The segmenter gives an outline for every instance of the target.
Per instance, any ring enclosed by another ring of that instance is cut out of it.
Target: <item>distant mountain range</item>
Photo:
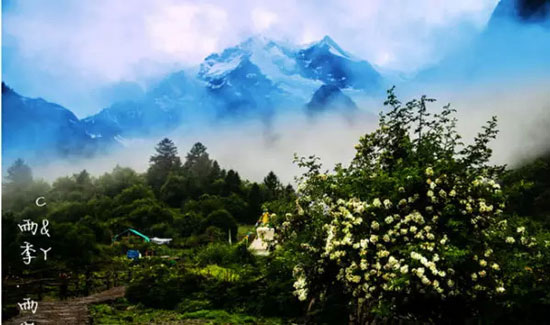
[[[301,47],[256,36],[235,46],[210,55],[194,70],[178,71],[167,76],[146,92],[144,96],[131,101],[116,102],[93,115],[80,120],[68,109],[41,99],[30,99],[18,94],[7,86],[2,84],[3,140],[3,152],[5,159],[34,156],[40,159],[51,157],[91,156],[119,145],[125,138],[154,136],[197,121],[233,120],[237,123],[250,117],[265,121],[280,112],[302,110],[314,115],[331,110],[338,110],[345,113],[356,109],[355,94],[365,95],[382,94],[389,83],[366,61],[358,58],[342,49],[334,40],[327,36],[317,42]],[[497,7],[489,25],[495,20],[502,18],[513,20],[545,22],[549,19],[548,11],[550,0],[502,0]],[[436,69],[425,74],[426,79],[441,76],[449,78],[449,69]],[[463,67],[453,63],[457,70],[464,71]]]
[[[95,136],[113,138],[117,136],[144,136],[171,129],[202,116],[207,116],[217,119],[240,119],[244,117],[255,117],[264,119],[284,110],[302,108],[311,101],[316,91],[325,85],[338,89],[355,89],[367,94],[381,90],[382,77],[368,62],[356,58],[341,49],[330,37],[326,36],[320,41],[302,48],[280,43],[261,37],[253,37],[238,45],[207,56],[195,75],[180,70],[163,80],[140,101],[117,103],[83,120],[86,130]]]
[[[28,99],[3,85],[3,152],[6,158],[26,157],[31,153],[40,157],[89,156],[118,144],[125,138],[153,136],[199,120],[231,119],[237,121],[246,118],[270,119],[274,114],[287,110],[305,110],[315,114],[335,108],[356,108],[354,101],[342,93],[341,89],[355,90],[367,95],[382,90],[382,77],[368,62],[357,58],[345,51],[328,36],[317,42],[303,47],[280,43],[259,36],[250,38],[242,43],[206,57],[196,73],[179,71],[165,77],[142,97],[134,101],[117,102],[95,114],[80,120],[68,109],[41,99]]]
[[[109,142],[89,134],[86,130],[85,124],[76,117],[71,111],[57,104],[48,102],[42,99],[33,99],[21,96],[2,83],[2,153],[5,158],[23,157],[34,160],[44,160],[57,157],[87,157],[104,150],[106,146],[113,145]]]

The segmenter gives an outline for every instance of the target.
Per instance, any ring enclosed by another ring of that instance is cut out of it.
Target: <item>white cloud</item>
[[[174,140],[178,147],[180,156],[184,157],[193,144],[199,141],[206,145],[212,158],[218,160],[223,168],[236,170],[246,179],[260,181],[270,171],[274,171],[285,183],[290,182],[302,172],[292,162],[294,152],[301,156],[318,155],[322,160],[325,168],[332,169],[336,163],[349,163],[355,154],[354,146],[360,136],[373,131],[377,125],[376,112],[383,107],[377,102],[363,107],[362,111],[353,117],[352,122],[337,114],[327,114],[319,116],[313,121],[297,110],[295,115],[279,116],[273,121],[268,135],[265,126],[258,122],[242,123],[239,127],[219,125],[206,129],[201,126],[185,127],[165,135]],[[476,84],[458,89],[439,90],[428,94],[439,101],[429,105],[430,112],[438,112],[443,105],[450,102],[458,111],[458,130],[466,144],[470,144],[485,122],[494,115],[498,116],[499,133],[496,140],[491,142],[494,163],[515,165],[550,150],[550,133],[546,132],[549,119],[547,112],[550,107],[550,95],[547,90],[548,82],[535,81],[521,85],[515,85],[517,92],[509,92],[509,86],[513,79],[482,87]],[[114,154],[80,161],[60,161],[35,168],[35,175],[47,175],[48,180],[78,172],[84,169],[95,175],[110,171],[116,164],[131,167],[140,172],[145,172],[155,144],[161,139],[136,139],[129,141],[127,147]],[[417,98],[418,89],[398,89],[397,96],[404,102],[411,99],[406,93],[416,93],[413,97]],[[527,110],[518,110],[517,107],[527,107]]]
[[[268,29],[275,23],[279,20],[278,15],[270,11],[260,8],[253,9],[251,14],[253,26],[255,31],[262,32]]]
[[[152,49],[171,55],[173,60],[181,60],[194,63],[199,62],[207,55],[219,49],[218,45],[225,32],[227,32],[231,27],[228,23],[227,13],[224,9],[214,5],[202,5],[185,3],[187,4],[177,4],[159,8],[148,17],[146,19],[147,35]]]
[[[262,33],[269,37],[299,43],[312,42],[327,34],[334,38],[343,48],[386,69],[411,72],[429,64],[441,57],[445,51],[460,43],[482,28],[498,0],[475,0],[453,1],[429,0],[318,1],[310,0],[244,1],[211,0],[207,1],[165,0],[155,1],[137,0],[117,1],[101,0],[91,1],[61,0],[53,2],[18,1],[4,10],[4,40],[8,39],[12,55],[4,55],[4,77],[16,90],[31,96],[42,96],[65,105],[80,115],[99,110],[98,99],[90,95],[95,88],[103,87],[106,83],[122,81],[136,81],[143,84],[151,77],[185,66],[198,64],[209,54],[240,42],[252,34]]]

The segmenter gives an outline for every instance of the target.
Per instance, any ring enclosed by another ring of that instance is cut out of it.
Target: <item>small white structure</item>
[[[269,227],[261,226],[255,229],[257,234],[255,238],[250,245],[249,248],[254,254],[261,255],[269,255],[268,248],[268,242],[274,240],[274,229]]]
[[[150,241],[154,243],[159,245],[166,244],[170,243],[172,240],[172,238],[163,238],[154,237],[150,238]]]

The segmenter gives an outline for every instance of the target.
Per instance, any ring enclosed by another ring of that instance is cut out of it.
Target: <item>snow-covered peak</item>
[[[243,59],[246,55],[237,51],[232,51],[224,55],[213,55],[209,56],[201,66],[199,73],[199,75],[205,79],[218,79],[223,77],[238,67],[241,63]]]
[[[220,79],[239,67],[246,59],[257,65],[263,65],[263,63],[280,61],[280,58],[285,56],[285,50],[276,43],[263,36],[254,36],[233,47],[229,47],[222,52],[213,54],[207,57],[201,65],[199,73],[200,77],[207,80]]]
[[[323,84],[332,84],[344,88],[350,87],[358,89],[373,88],[379,78],[378,74],[366,61],[358,59],[344,50],[331,38],[327,36],[315,43],[299,47],[282,42],[271,40],[263,36],[252,36],[236,46],[226,48],[223,52],[209,55],[201,65],[198,77],[203,80],[208,82],[208,88],[217,89],[229,83],[233,84],[238,80],[250,79],[258,76],[272,82],[273,86],[302,98],[310,97],[313,92]]]
[[[293,75],[298,73],[298,69],[296,59],[300,52],[307,51],[313,51],[320,54],[324,53],[330,55],[351,61],[362,61],[341,48],[332,38],[327,35],[319,41],[312,43],[300,48],[289,44],[285,42],[275,41],[261,35],[255,35],[235,46],[226,48],[223,52],[209,55],[201,65],[199,75],[203,79],[209,80],[222,78],[229,73],[239,67],[244,60],[248,60],[255,65],[269,78],[276,82],[284,76]]]
[[[322,49],[326,49],[328,51],[332,54],[336,56],[342,57],[346,59],[356,61],[361,60],[344,50],[329,36],[325,35],[322,40],[309,44],[308,48],[312,48],[314,47]]]

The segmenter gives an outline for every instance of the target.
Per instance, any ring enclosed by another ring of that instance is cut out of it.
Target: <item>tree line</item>
[[[155,154],[151,156],[148,170],[143,175],[130,168],[117,166],[112,171],[95,178],[85,170],[72,175],[58,178],[51,184],[33,177],[31,168],[21,159],[16,160],[7,170],[2,194],[3,212],[3,268],[8,273],[23,269],[18,244],[28,235],[18,232],[17,224],[25,219],[38,220],[46,217],[51,223],[55,254],[51,258],[62,267],[82,269],[89,266],[102,257],[101,250],[111,244],[113,236],[128,228],[134,228],[149,236],[174,238],[175,246],[198,245],[216,239],[227,238],[229,230],[236,241],[238,224],[255,224],[264,210],[291,202],[295,195],[291,185],[284,186],[275,173],[270,171],[261,182],[244,181],[236,170],[222,168],[216,160],[211,159],[203,143],[195,143],[182,161],[172,140],[165,138],[155,147]],[[47,197],[47,206],[39,208],[33,202],[39,196]]]

